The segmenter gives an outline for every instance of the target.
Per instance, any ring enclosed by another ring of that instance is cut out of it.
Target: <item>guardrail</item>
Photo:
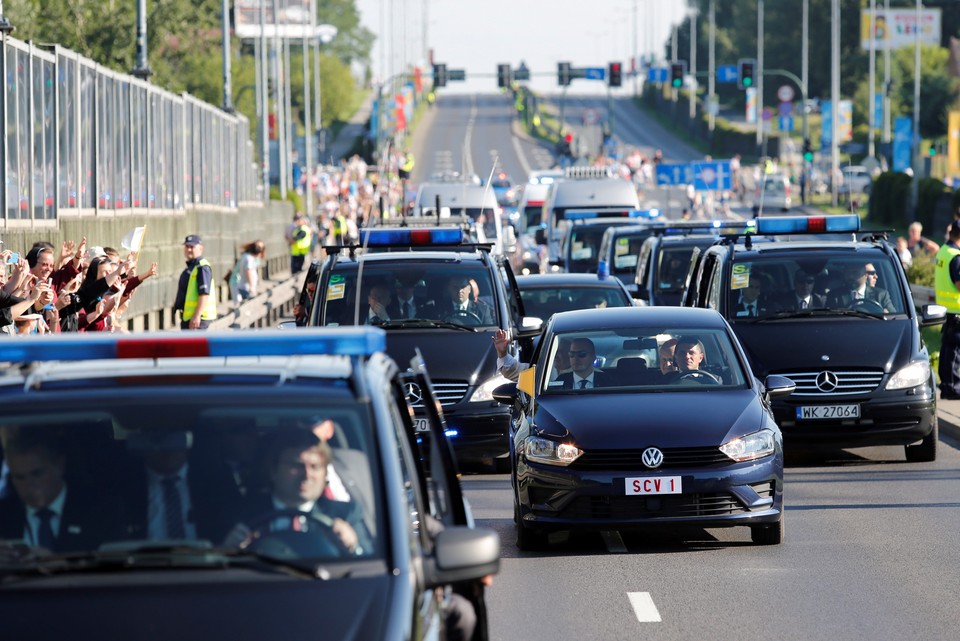
[[[930,304],[935,304],[936,302],[935,290],[931,287],[910,284],[910,288],[915,307],[919,310],[923,305]]]
[[[209,329],[249,329],[255,327],[266,327],[275,326],[282,315],[286,314],[301,290],[303,274],[298,274],[273,283],[263,283],[263,291],[255,297],[242,303],[210,323]]]

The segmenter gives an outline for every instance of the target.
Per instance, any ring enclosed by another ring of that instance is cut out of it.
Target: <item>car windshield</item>
[[[569,255],[572,265],[571,271],[580,272],[592,271],[597,266],[599,248],[606,226],[574,226],[570,229],[569,250]]]
[[[530,316],[546,319],[555,313],[581,309],[609,307],[631,307],[632,303],[619,288],[615,289],[610,287],[566,287],[558,286],[547,288],[538,287],[521,289],[521,296],[523,300],[526,314]]]
[[[523,208],[524,230],[532,230],[537,227],[540,223],[542,215],[542,205],[528,205]]]
[[[368,406],[349,398],[337,384],[318,388],[310,403],[299,397],[270,403],[219,390],[201,395],[181,387],[163,389],[152,402],[143,394],[97,394],[97,398],[43,404],[36,398],[9,403],[0,422],[0,439],[6,476],[0,523],[6,544],[40,548],[59,554],[109,553],[126,550],[130,558],[166,550],[174,567],[177,551],[194,550],[191,563],[225,563],[225,557],[255,557],[314,566],[342,560],[384,558],[381,486]],[[210,555],[196,555],[198,549],[210,549]]]
[[[322,324],[329,326],[367,324],[381,325],[387,330],[398,327],[440,327],[452,325],[467,328],[496,326],[498,316],[494,285],[488,270],[479,264],[443,263],[405,260],[386,263],[367,261],[362,270],[358,304],[357,266],[341,264],[330,276],[323,299]]]
[[[682,294],[686,281],[694,246],[675,246],[673,247],[663,247],[660,253],[658,267],[655,280],[657,293]]]
[[[611,389],[627,389],[648,392],[743,388],[748,380],[728,332],[722,329],[659,327],[556,333],[546,351],[546,376],[542,377],[541,393],[591,393]]]
[[[637,233],[632,233],[628,236],[616,236],[613,245],[613,251],[612,264],[610,268],[611,274],[632,280],[636,269],[641,248],[645,239],[651,235],[652,231]]]
[[[727,294],[730,319],[750,321],[813,314],[869,315],[878,317],[905,313],[906,308],[899,275],[892,260],[882,251],[853,255],[849,252],[809,251],[789,256],[782,255],[757,257],[735,263]]]

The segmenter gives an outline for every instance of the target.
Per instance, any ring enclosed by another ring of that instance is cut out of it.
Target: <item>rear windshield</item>
[[[755,257],[734,263],[727,293],[730,319],[761,318],[788,315],[798,312],[835,313],[842,314],[849,311],[877,316],[893,315],[906,313],[905,295],[900,284],[900,275],[895,264],[886,254],[879,252],[864,253],[834,252],[825,250],[787,256],[781,254]]]
[[[520,290],[526,315],[546,319],[555,313],[580,309],[633,306],[632,300],[626,297],[622,290],[608,287],[558,287],[549,289],[541,288]]]

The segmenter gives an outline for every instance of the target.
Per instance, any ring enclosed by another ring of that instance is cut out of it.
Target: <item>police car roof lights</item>
[[[706,221],[699,221],[687,223],[683,222],[673,222],[659,229],[654,232],[666,235],[678,235],[698,233],[707,233],[716,232],[722,234],[739,234],[754,233],[756,229],[756,222],[752,219],[743,221],[724,221],[720,220]]]
[[[464,231],[458,227],[431,227],[429,228],[384,228],[364,229],[360,230],[360,244],[368,247],[403,246],[426,246],[459,245],[464,243]]]
[[[599,218],[620,218],[624,217],[635,218],[657,218],[661,212],[657,209],[648,209],[644,210],[636,209],[623,209],[621,210],[566,210],[565,218],[572,221]]]
[[[161,332],[118,338],[114,335],[97,336],[89,334],[52,336],[0,342],[0,362],[74,361],[91,360],[180,358],[244,356],[293,356],[306,355],[367,356],[386,350],[386,331],[373,327],[331,329],[265,330],[254,332],[206,332],[201,336],[185,332]]]
[[[847,232],[854,233],[860,231],[860,216],[855,214],[802,217],[759,217],[756,221],[758,235],[777,234],[830,233],[840,233]]]

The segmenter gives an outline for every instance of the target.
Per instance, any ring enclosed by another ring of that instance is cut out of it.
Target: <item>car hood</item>
[[[465,380],[471,384],[481,383],[495,374],[497,354],[492,340],[493,330],[481,330],[476,332],[442,329],[416,330],[408,329],[392,329],[387,332],[387,352],[404,370],[415,355],[415,350],[419,349],[432,379],[452,379]]]
[[[328,581],[266,577],[261,580],[224,581],[224,570],[213,570],[217,577],[208,580],[205,570],[187,573],[124,572],[120,580],[117,574],[68,575],[17,583],[2,591],[5,635],[11,638],[66,638],[126,641],[133,638],[144,641],[235,639],[315,638],[321,630],[323,638],[360,641],[385,638],[386,608],[390,607],[392,585],[397,579],[382,577],[353,578]]]
[[[703,447],[721,444],[730,438],[753,432],[764,426],[764,411],[754,390],[702,391],[651,393],[610,393],[606,392],[548,395],[540,397],[535,417],[536,432],[562,439],[572,439],[581,449],[639,449],[654,445],[661,447]],[[690,408],[710,408],[705,411],[690,412]]]
[[[733,323],[735,332],[746,352],[756,376],[762,380],[770,373],[852,367],[877,368],[889,373],[894,367],[906,365],[920,346],[914,345],[915,327],[910,319],[875,320],[851,318],[822,318],[812,317],[797,321],[743,322]]]

